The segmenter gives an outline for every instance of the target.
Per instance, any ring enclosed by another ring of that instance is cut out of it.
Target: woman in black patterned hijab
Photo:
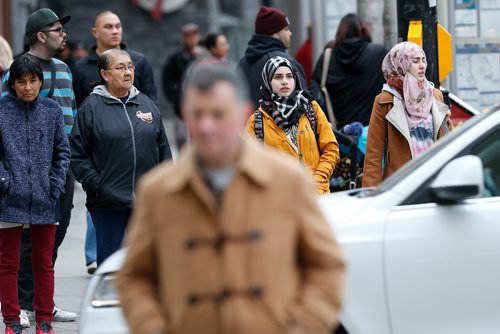
[[[260,106],[250,118],[247,123],[247,132],[266,144],[295,157],[308,166],[316,182],[317,189],[319,194],[329,193],[329,180],[336,164],[339,160],[338,145],[336,139],[324,113],[320,107],[301,86],[296,70],[290,61],[283,57],[277,56],[268,60],[264,66],[262,73],[264,85],[260,87],[261,93]]]

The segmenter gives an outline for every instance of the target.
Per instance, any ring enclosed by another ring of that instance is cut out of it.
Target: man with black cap
[[[291,61],[299,71],[299,76],[302,83],[302,87],[307,87],[304,71],[301,65],[286,52],[290,45],[290,40],[292,33],[289,28],[290,22],[285,13],[274,7],[262,6],[256,16],[255,25],[255,32],[248,44],[245,54],[239,62],[238,66],[246,76],[248,80],[250,91],[250,96],[255,106],[259,106],[260,92],[260,87],[262,84],[262,70],[266,61],[275,56],[281,56]]]
[[[50,8],[41,8],[32,13],[28,18],[26,25],[26,36],[29,47],[27,54],[36,59],[42,66],[44,78],[40,92],[40,96],[51,98],[59,104],[64,115],[65,129],[68,135],[71,131],[77,111],[75,98],[72,86],[72,75],[67,65],[63,62],[53,57],[66,47],[66,35],[63,25],[69,21],[72,16],[68,15],[59,18]],[[31,246],[29,229],[24,229],[21,245],[21,257],[18,284],[19,301],[21,308],[21,323],[25,328],[30,326],[29,318],[34,318],[33,310],[34,288],[31,260]],[[65,192],[60,197],[59,203],[60,209],[56,216],[58,223],[52,260],[54,265],[58,249],[64,239],[70,221],[74,187],[74,177],[69,169],[66,178]],[[74,321],[77,317],[76,313],[64,311],[55,306],[53,321]],[[7,83],[9,76],[8,70],[3,77],[2,90],[2,96],[8,94]]]
[[[185,71],[188,67],[197,57],[196,48],[199,45],[201,37],[198,25],[194,23],[186,23],[181,29],[183,45],[181,49],[175,51],[172,55],[168,57],[167,61],[164,66],[162,75],[164,95],[173,104],[174,112],[181,119],[180,105],[181,97],[181,86]]]
[[[186,71],[190,64],[198,58],[198,53],[201,37],[198,25],[191,22],[183,25],[181,30],[183,46],[168,57],[162,72],[162,77],[163,89],[166,99],[171,102],[174,113],[177,117],[175,121],[176,146],[179,148],[187,141],[187,131],[183,122],[182,123],[181,106],[182,82]]]

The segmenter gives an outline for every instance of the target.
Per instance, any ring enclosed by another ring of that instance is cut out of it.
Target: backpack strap
[[[51,82],[49,91],[46,97],[52,99],[53,97],[54,92],[56,83],[56,66],[53,59],[51,59]]]
[[[317,116],[312,106],[309,106],[306,110],[306,115],[311,125],[311,127],[315,134],[316,138],[317,138]]]
[[[320,87],[324,95],[326,107],[326,111],[334,130],[335,128],[336,130],[337,124],[334,113],[333,108],[328,90],[326,87],[326,83],[328,74],[329,66],[332,53],[332,48],[325,48],[324,54]]]
[[[311,129],[314,131],[316,143],[318,148],[318,153],[319,151],[321,156],[321,152],[319,140],[319,135],[317,131],[317,127],[318,119],[313,107],[312,108],[312,103],[306,110],[306,116],[308,119],[311,126]]]
[[[254,111],[254,130],[257,140],[261,142],[264,142],[264,135],[263,116],[262,114],[258,109]]]

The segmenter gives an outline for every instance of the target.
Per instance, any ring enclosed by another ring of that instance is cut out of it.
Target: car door
[[[448,205],[439,205],[431,201],[426,193],[426,189],[439,170],[427,180],[422,180],[422,187],[407,201],[392,210],[386,223],[384,250],[387,297],[392,333],[440,333],[500,333],[500,192],[500,129],[498,125],[462,151],[460,155],[471,154],[476,155],[482,159],[485,178],[485,190],[480,198],[468,199],[458,204]]]

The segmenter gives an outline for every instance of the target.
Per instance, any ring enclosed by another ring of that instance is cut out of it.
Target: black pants
[[[30,229],[24,229],[21,244],[21,250],[20,267],[18,275],[18,295],[20,308],[33,311],[34,289],[34,284],[31,257],[31,248]],[[69,170],[66,177],[65,192],[60,198],[60,215],[59,224],[56,229],[55,240],[52,257],[53,266],[55,266],[55,262],[58,254],[58,248],[62,243],[66,234],[70,221],[73,204],[74,183],[75,181],[73,173]]]

